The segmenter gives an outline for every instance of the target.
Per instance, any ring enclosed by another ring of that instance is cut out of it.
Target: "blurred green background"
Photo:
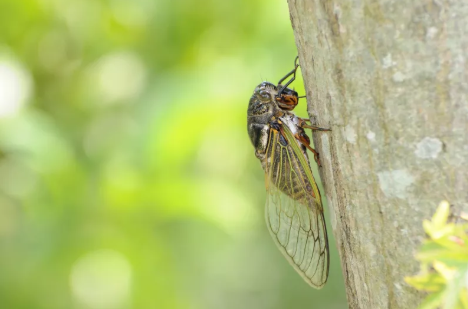
[[[254,87],[263,80],[276,81],[292,68],[296,52],[286,1],[155,0],[0,0],[0,308],[81,308],[102,309],[125,308],[347,308],[338,256],[329,224],[332,262],[328,284],[320,291],[310,288],[284,259],[270,238],[263,217],[265,195],[264,176],[246,132],[247,104]],[[300,94],[305,93],[300,79],[294,85]],[[305,117],[305,103],[303,99],[298,112]]]

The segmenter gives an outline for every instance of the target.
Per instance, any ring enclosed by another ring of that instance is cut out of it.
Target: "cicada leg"
[[[331,129],[323,128],[315,126],[307,125],[303,125],[302,128],[306,128],[316,131],[331,131]]]
[[[294,81],[296,77],[296,73],[299,66],[298,62],[297,64],[298,59],[298,55],[295,59],[294,64],[294,69],[293,69],[282,78],[278,83],[278,90],[277,97],[281,97],[283,93],[284,90]],[[287,79],[287,78],[292,75],[291,79],[284,85],[281,85],[281,83]]]
[[[299,126],[303,128],[307,128],[312,130],[315,131],[331,131],[331,129],[324,128],[316,126],[308,125],[307,126],[306,122],[310,122],[310,120],[305,118],[299,118],[300,122],[299,121]]]
[[[296,56],[294,63],[294,69],[284,76],[278,83],[278,85],[279,85],[291,75],[292,75],[294,74],[293,79],[286,85],[288,85],[293,81],[294,81],[296,71],[299,66],[298,62],[297,64],[298,58],[298,56]]]
[[[317,164],[317,165],[321,167],[321,164],[319,158],[319,153],[314,149],[310,146],[310,140],[308,136],[305,133],[301,132],[300,132],[295,134],[295,138],[308,149],[314,154],[314,159]]]

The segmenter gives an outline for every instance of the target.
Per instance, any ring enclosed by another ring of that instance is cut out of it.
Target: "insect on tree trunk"
[[[423,297],[404,282],[404,277],[416,273],[419,267],[413,256],[424,237],[422,221],[430,217],[441,200],[447,199],[457,211],[468,211],[468,8],[467,1],[381,1],[288,0],[291,18],[307,93],[308,111],[313,124],[333,128],[331,133],[313,133],[315,145],[322,158],[321,177],[323,181],[333,229],[340,255],[350,308],[416,308]]]

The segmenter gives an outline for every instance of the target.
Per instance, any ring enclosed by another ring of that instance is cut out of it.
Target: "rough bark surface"
[[[322,166],[321,173],[329,206],[332,226],[340,254],[350,308],[416,308],[423,296],[404,283],[404,277],[416,273],[419,269],[414,254],[424,237],[422,220],[430,217],[441,200],[446,199],[458,210],[468,211],[468,55],[468,2],[458,0],[374,1],[288,0],[290,12],[307,93],[309,115],[313,123],[325,127],[331,127],[333,131],[313,134],[315,144],[321,155]]]

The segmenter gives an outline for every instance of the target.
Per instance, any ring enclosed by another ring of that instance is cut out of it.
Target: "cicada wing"
[[[265,169],[266,175],[267,197],[265,213],[268,228],[279,249],[294,268],[312,287],[320,289],[326,283],[329,270],[329,258],[327,234],[320,194],[312,175],[308,162],[288,128],[283,126],[285,136],[280,137],[281,132],[271,129]]]

